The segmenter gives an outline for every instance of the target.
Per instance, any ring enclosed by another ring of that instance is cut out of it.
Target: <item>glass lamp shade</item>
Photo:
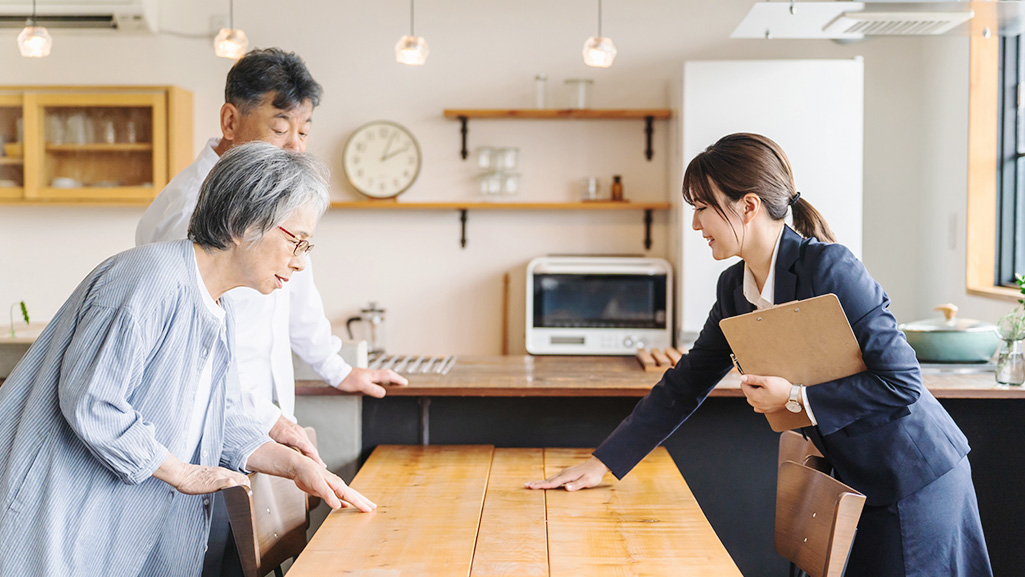
[[[215,53],[218,57],[230,58],[236,60],[244,56],[248,49],[249,41],[244,31],[240,29],[226,28],[221,28],[214,41]]]
[[[585,64],[594,67],[606,68],[612,65],[614,59],[617,53],[616,48],[611,38],[603,37],[589,37],[585,43],[582,51]]]
[[[21,55],[24,57],[35,57],[39,58],[49,56],[52,46],[52,38],[45,27],[35,26],[26,26],[18,36],[18,43]]]
[[[423,65],[428,57],[429,49],[427,42],[423,37],[405,35],[400,38],[395,47],[396,61],[400,63],[411,65]]]

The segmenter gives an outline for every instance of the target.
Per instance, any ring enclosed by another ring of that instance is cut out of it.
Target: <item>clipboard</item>
[[[861,350],[836,295],[830,293],[808,299],[790,302],[770,308],[720,320],[719,325],[733,352],[734,361],[741,372],[757,375],[784,377],[792,383],[810,386],[856,374],[868,370],[862,359]],[[806,412],[794,413],[784,410],[764,414],[775,432],[779,432],[812,425]]]

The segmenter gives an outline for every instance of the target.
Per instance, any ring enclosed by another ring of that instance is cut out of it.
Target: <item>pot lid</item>
[[[931,319],[902,324],[898,328],[903,331],[908,332],[990,332],[997,329],[995,324],[969,319],[960,319],[955,317],[959,307],[950,303],[933,308],[943,312],[945,318]]]

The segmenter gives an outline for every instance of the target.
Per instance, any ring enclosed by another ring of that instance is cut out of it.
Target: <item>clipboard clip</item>
[[[744,374],[744,372],[738,360],[734,354],[730,352],[730,357],[732,362],[734,366],[740,374]]]

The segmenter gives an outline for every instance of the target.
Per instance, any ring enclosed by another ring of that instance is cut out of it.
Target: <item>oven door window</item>
[[[667,321],[666,306],[666,276],[630,275],[543,274],[534,276],[533,323],[535,328],[609,328],[664,329]]]

